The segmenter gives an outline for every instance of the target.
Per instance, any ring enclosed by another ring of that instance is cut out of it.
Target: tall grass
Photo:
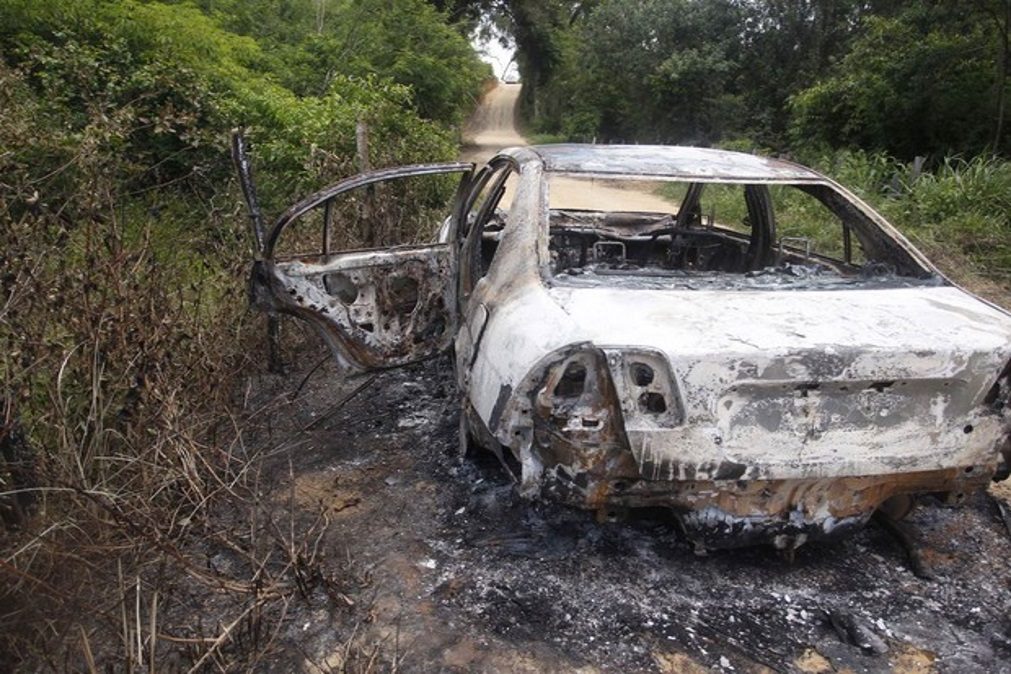
[[[1011,306],[1011,161],[999,157],[983,156],[970,158],[946,157],[932,165],[929,161],[903,162],[882,153],[845,150],[802,155],[798,160],[828,175],[863,198],[933,258],[945,272],[1007,306]],[[830,254],[839,252],[838,222],[811,198],[794,189],[774,188],[773,193],[779,235],[810,238],[816,250]],[[711,186],[703,196],[703,214],[713,212],[721,226],[740,226],[747,214],[743,198],[738,188],[715,188]],[[725,148],[762,154],[768,152],[746,141],[724,143]],[[678,186],[668,185],[661,188],[661,193],[671,198],[678,195]]]
[[[111,656],[139,669],[158,652],[152,633],[158,621],[153,576],[174,566],[180,574],[200,568],[182,552],[186,538],[206,527],[208,512],[225,497],[242,492],[251,463],[228,421],[235,383],[246,364],[249,339],[241,286],[235,281],[246,250],[230,237],[199,236],[199,245],[185,236],[167,236],[159,216],[137,204],[122,209],[111,184],[99,174],[79,168],[90,158],[80,157],[74,170],[81,181],[72,192],[47,193],[53,184],[8,164],[13,181],[0,189],[3,292],[0,302],[0,371],[3,377],[1,426],[8,442],[15,428],[20,451],[14,461],[0,461],[0,505],[7,505],[6,530],[0,537],[0,650],[9,658],[61,668],[60,658],[102,659]],[[239,223],[230,212],[206,213],[210,231],[232,232]],[[46,198],[58,194],[74,204]]]
[[[244,23],[243,3],[188,3],[127,0],[17,0],[0,4],[0,518],[0,671],[23,667],[153,670],[162,657],[173,656],[177,667],[247,669],[268,648],[289,599],[331,582],[319,572],[315,547],[323,522],[278,525],[275,505],[263,503],[258,483],[261,458],[246,440],[256,421],[244,415],[244,384],[257,372],[262,325],[247,310],[245,275],[252,248],[228,153],[229,128],[246,125],[254,149],[260,198],[268,218],[307,192],[354,172],[357,125],[369,125],[368,161],[375,167],[447,159],[456,155],[454,122],[467,111],[486,71],[460,36],[426,3],[399,3],[393,12],[367,12],[353,2],[327,17],[328,36],[308,31],[316,12],[306,0],[275,16],[256,16],[240,36],[225,26]],[[211,569],[208,560],[225,551],[238,560],[226,571]],[[348,39],[356,58],[337,58]]]
[[[258,339],[245,303],[244,278],[249,251],[238,191],[231,182],[194,176],[129,195],[128,178],[147,174],[146,167],[132,165],[119,150],[139,121],[95,106],[81,129],[69,128],[25,86],[24,75],[0,63],[0,273],[0,669],[97,669],[149,670],[165,656],[180,666],[236,666],[252,662],[269,647],[272,626],[285,603],[319,578],[311,544],[322,523],[279,528],[272,510],[258,497],[259,457],[246,443],[236,397],[243,379],[256,370]],[[242,560],[230,573],[209,570],[203,552],[228,549]],[[201,597],[213,596],[222,624],[202,619]],[[228,522],[240,522],[245,533],[239,536]]]
[[[1006,305],[1011,304],[1011,194],[1011,162],[1000,157],[982,156],[972,158],[948,157],[933,165],[929,163],[901,162],[884,154],[847,151],[816,158],[814,165],[859,194],[925,251],[951,276],[980,290]]]

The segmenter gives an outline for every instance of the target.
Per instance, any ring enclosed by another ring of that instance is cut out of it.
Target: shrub
[[[141,591],[181,575],[248,594],[259,615],[263,597],[289,594],[302,581],[280,578],[301,572],[294,560],[274,562],[279,550],[297,550],[297,542],[246,551],[264,561],[254,581],[215,578],[194,564],[186,550],[217,535],[208,524],[215,507],[251,508],[256,496],[246,484],[252,460],[232,422],[233,397],[242,378],[255,371],[260,328],[247,313],[244,290],[251,243],[228,152],[230,128],[249,127],[259,185],[268,218],[303,194],[355,171],[354,130],[360,120],[370,125],[370,160],[374,166],[454,157],[454,128],[419,114],[419,94],[389,69],[367,76],[336,73],[318,95],[300,95],[286,87],[285,59],[265,50],[256,36],[241,36],[220,28],[223,18],[188,4],[129,0],[11,0],[0,5],[0,337],[0,560],[0,670],[15,667],[14,657],[56,668],[61,661],[118,656],[141,668],[140,629],[122,627],[119,609],[154,615],[150,592]],[[196,662],[211,650],[186,646]],[[421,11],[415,3],[403,3],[404,12]]]

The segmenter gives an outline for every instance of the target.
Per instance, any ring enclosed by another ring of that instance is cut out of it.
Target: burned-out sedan
[[[1011,315],[951,283],[897,231],[856,196],[823,175],[793,163],[727,151],[677,147],[556,145],[507,149],[478,169],[467,163],[405,167],[365,173],[321,191],[291,208],[268,235],[252,274],[252,294],[257,307],[301,317],[316,327],[350,375],[394,367],[454,350],[461,409],[461,441],[495,451],[525,496],[553,498],[608,514],[645,506],[669,509],[700,548],[767,542],[784,549],[858,529],[879,508],[901,517],[919,493],[933,493],[953,504],[1007,474],[1011,448]],[[441,224],[436,243],[335,252],[335,232],[397,229],[408,209],[424,213],[431,230]],[[308,254],[279,255],[275,244],[290,225],[321,212],[322,247]],[[440,216],[428,191],[394,191],[397,180],[459,174],[459,185]]]

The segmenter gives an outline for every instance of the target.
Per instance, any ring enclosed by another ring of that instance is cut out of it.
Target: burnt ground
[[[806,544],[791,563],[768,547],[696,555],[670,522],[645,518],[598,524],[590,513],[519,499],[494,457],[458,457],[456,399],[450,362],[441,360],[378,376],[341,408],[333,405],[363,381],[341,383],[328,365],[313,375],[293,403],[285,402],[308,370],[255,381],[246,407],[266,406],[258,441],[271,446],[261,483],[265,498],[294,504],[300,523],[323,513],[328,523],[319,544],[320,577],[336,579],[339,593],[316,585],[291,605],[280,624],[275,651],[260,666],[268,671],[346,671],[353,652],[358,666],[407,672],[696,672],[831,672],[1011,672],[1011,539],[994,496],[982,493],[961,508],[948,508],[925,498],[908,520],[935,580],[914,576],[902,548],[893,536],[874,524],[839,544]],[[842,638],[829,619],[856,622],[864,649]]]

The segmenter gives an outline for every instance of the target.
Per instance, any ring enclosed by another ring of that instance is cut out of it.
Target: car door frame
[[[485,301],[485,295],[488,291],[486,277],[488,272],[480,273],[476,271],[482,264],[480,260],[481,249],[480,238],[483,234],[483,227],[488,217],[498,206],[504,194],[505,184],[511,175],[520,176],[522,166],[511,155],[499,155],[494,157],[475,175],[459,216],[460,225],[456,237],[459,253],[458,280],[458,294],[461,317],[461,322],[456,343],[457,382],[463,391],[469,386],[469,370],[473,365],[491,311]],[[476,203],[481,191],[491,184],[493,190],[481,205]],[[465,221],[473,210],[475,217],[473,222]]]
[[[366,172],[330,185],[295,203],[275,222],[253,264],[250,279],[250,303],[265,312],[292,315],[309,323],[321,336],[346,374],[353,375],[398,367],[434,357],[453,345],[460,320],[457,293],[459,255],[456,231],[473,178],[474,166],[470,161],[402,166]],[[461,175],[449,215],[450,237],[447,242],[330,252],[331,211],[334,199],[350,191],[393,180],[412,177],[457,173]],[[280,256],[276,254],[277,243],[287,228],[320,207],[324,208],[322,252]],[[386,279],[380,271],[390,271],[393,275]],[[397,287],[407,300],[396,296]]]

